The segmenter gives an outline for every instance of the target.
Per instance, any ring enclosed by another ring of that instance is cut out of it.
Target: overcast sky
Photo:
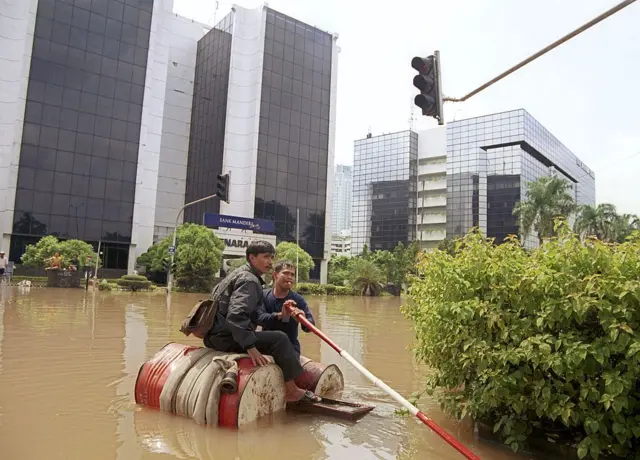
[[[338,43],[340,47],[338,81],[336,164],[352,164],[353,140],[365,137],[370,127],[373,135],[408,129],[416,89],[412,85],[413,71],[409,62],[414,55],[427,55],[439,48],[443,67],[443,91],[449,97],[459,97],[618,3],[621,0],[540,0],[533,2],[509,0],[399,0],[376,3],[369,0],[274,0],[269,2],[270,7],[324,30],[339,34]],[[525,108],[596,173],[597,202],[612,202],[621,212],[640,213],[640,26],[640,2],[637,2],[465,102],[444,104],[446,121],[519,108]],[[254,8],[264,3],[253,0],[220,3],[216,14],[215,0],[174,0],[175,13],[212,25],[226,15],[233,3]],[[437,121],[417,115],[416,129],[436,127]]]

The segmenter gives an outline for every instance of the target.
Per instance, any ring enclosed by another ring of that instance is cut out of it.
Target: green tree
[[[615,206],[608,203],[602,203],[596,206],[588,205],[579,206],[576,220],[574,224],[574,230],[583,237],[594,236],[603,241],[607,241],[611,242],[616,240],[616,224],[619,218]]]
[[[399,288],[402,288],[406,283],[408,275],[415,273],[417,258],[420,251],[418,246],[415,242],[405,247],[402,243],[398,243],[394,249],[392,261],[392,269],[388,277],[389,281],[390,281]]]
[[[608,203],[602,203],[596,206],[584,205],[579,208],[577,217],[574,226],[574,230],[583,237],[595,237],[606,242],[622,242],[636,230],[640,230],[640,220],[637,215],[627,214],[618,214],[615,206]]]
[[[576,208],[576,204],[574,198],[570,192],[571,186],[566,180],[553,176],[543,176],[534,181],[528,183],[527,188],[526,199],[517,203],[514,207],[513,214],[519,217],[520,231],[523,240],[534,230],[541,245],[544,238],[554,237],[554,220],[560,217],[566,218],[572,214]]]
[[[395,262],[393,253],[389,251],[385,250],[376,250],[362,255],[362,260],[368,260],[374,263],[380,270],[384,278],[383,283],[391,282],[393,276],[394,264]]]
[[[51,257],[57,252],[61,255],[63,268],[66,268],[74,257],[78,257],[80,267],[84,267],[88,256],[92,256],[92,266],[95,266],[95,251],[91,245],[81,240],[66,240],[60,241],[54,236],[50,235],[42,238],[34,245],[28,245],[24,253],[21,258],[22,263],[27,266],[40,267],[49,265],[45,260]]]
[[[221,267],[224,244],[211,230],[204,226],[190,223],[186,223],[179,226],[177,230],[177,238],[176,251],[174,259],[175,265],[174,275],[177,287],[187,291],[206,292],[211,290],[215,281],[215,276]],[[164,271],[165,262],[169,258],[168,249],[172,242],[173,233],[151,247],[136,260],[138,264],[145,267],[147,271]]]
[[[298,272],[298,277],[300,281],[305,281],[309,280],[309,274],[315,265],[313,258],[305,251],[296,244],[292,242],[281,242],[276,247],[276,261],[283,260],[289,260],[296,264],[296,254],[298,259],[298,265],[296,268]]]
[[[631,214],[623,214],[617,216],[615,221],[613,225],[614,227],[615,241],[619,243],[624,242],[627,238],[631,236],[633,232],[640,230],[640,219],[637,215]]]
[[[382,291],[383,285],[385,278],[379,267],[372,261],[360,258],[355,260],[351,277],[351,284],[361,295],[368,296],[378,296]]]
[[[356,258],[344,256],[332,256],[329,261],[328,268],[328,283],[337,286],[345,286],[349,282],[354,262]]]
[[[452,256],[454,256],[458,250],[458,243],[459,239],[450,239],[446,238],[439,242],[437,248],[438,250],[446,252]]]
[[[514,236],[501,245],[494,245],[478,232],[470,232],[464,239],[464,245],[455,257],[443,251],[425,252],[418,266],[419,278],[412,283],[403,312],[412,321],[417,340],[415,350],[417,358],[433,369],[426,381],[428,391],[436,391],[443,408],[459,418],[469,414],[476,420],[488,422],[514,450],[520,449],[534,430],[538,436],[561,433],[568,442],[576,445],[579,457],[613,454],[623,458],[640,458],[640,255],[640,232],[635,233],[624,244],[609,244],[596,240],[581,241],[578,235],[571,232],[564,221],[554,228],[557,237],[545,240],[539,248],[526,252]]]

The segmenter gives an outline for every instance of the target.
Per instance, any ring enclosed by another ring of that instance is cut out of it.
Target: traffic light
[[[229,174],[221,175],[223,174],[218,174],[217,177],[216,195],[217,195],[219,199],[228,203],[229,203]]]
[[[441,87],[441,72],[439,56],[439,52],[437,50],[434,54],[427,57],[414,57],[411,62],[412,67],[420,73],[413,78],[413,85],[420,90],[420,94],[417,95],[414,100],[415,104],[422,109],[422,114],[437,119],[440,125],[444,124],[443,109],[443,101]]]
[[[169,257],[164,257],[163,260],[163,268],[166,273],[173,272],[175,272],[176,264],[175,260],[173,264],[171,264],[171,258]]]

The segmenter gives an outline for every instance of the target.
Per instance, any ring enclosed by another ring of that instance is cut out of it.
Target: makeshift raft
[[[135,383],[135,400],[138,404],[191,418],[198,423],[231,427],[239,427],[286,408],[284,380],[280,368],[275,364],[259,367],[253,365],[248,355],[223,353],[208,348],[169,343],[141,366]],[[299,387],[312,391],[321,397],[339,394],[344,388],[344,377],[336,365],[325,365],[301,356],[304,373],[295,381]]]

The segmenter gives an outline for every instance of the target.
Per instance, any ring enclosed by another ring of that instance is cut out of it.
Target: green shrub
[[[125,275],[120,278],[116,282],[119,286],[130,290],[135,292],[136,291],[150,289],[152,285],[151,281],[147,280],[144,276],[132,274],[133,275]]]
[[[358,293],[354,291],[354,289],[348,286],[337,286],[330,284],[323,285],[312,283],[298,283],[295,288],[296,292],[301,294],[312,295],[358,295]]]
[[[434,369],[427,379],[427,391],[442,389],[438,393],[443,408],[458,417],[471,416],[494,424],[494,429],[513,450],[521,449],[531,432],[565,431],[581,458],[589,454],[596,459],[600,453],[639,459],[640,443],[640,232],[624,244],[610,245],[594,240],[582,242],[562,222],[558,227],[558,237],[545,242],[539,249],[526,253],[513,236],[497,247],[477,233],[468,234],[455,258],[445,251],[436,251],[423,255],[409,292],[409,303],[402,309],[413,322],[417,339],[416,352],[418,358]]]
[[[112,289],[112,285],[106,279],[102,279],[98,285],[98,290],[103,291],[111,291]]]
[[[297,283],[295,287],[295,291],[301,294],[314,295],[322,295],[326,294],[326,287],[323,285],[312,283]]]
[[[341,295],[345,296],[354,295],[359,295],[351,287],[347,286],[332,286],[335,288],[331,294],[340,296]],[[326,285],[329,286],[331,285]]]

